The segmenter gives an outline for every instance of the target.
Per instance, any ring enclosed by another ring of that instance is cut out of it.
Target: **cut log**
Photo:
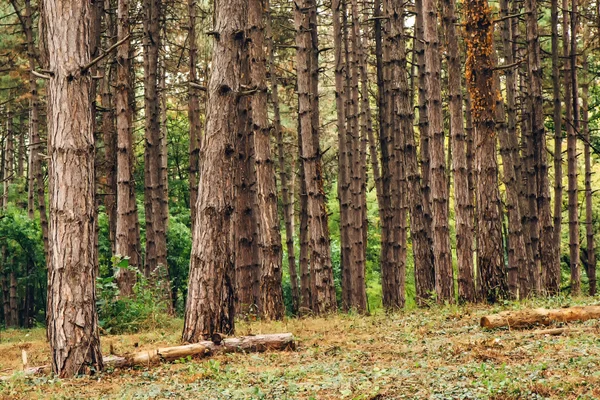
[[[495,328],[507,326],[513,328],[529,327],[539,325],[549,325],[553,322],[561,322],[582,321],[600,318],[600,306],[578,306],[560,309],[546,309],[542,308],[516,311],[507,311],[482,317],[480,323],[481,327],[488,328]]]
[[[279,334],[272,334],[248,336],[223,339],[219,345],[211,341],[204,341],[194,344],[190,344],[179,346],[160,348],[152,350],[139,352],[124,356],[112,355],[103,357],[103,362],[105,367],[120,368],[149,365],[178,360],[189,356],[194,357],[203,357],[220,353],[245,352],[263,352],[269,350],[294,350],[296,346],[292,333],[283,333]],[[37,367],[25,368],[23,372],[26,376],[33,375],[41,375],[50,372],[50,364]],[[7,380],[11,376],[3,376],[0,380]]]

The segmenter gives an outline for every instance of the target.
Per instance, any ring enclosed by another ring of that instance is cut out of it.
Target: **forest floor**
[[[482,330],[478,323],[481,316],[506,309],[544,306],[550,308],[580,304],[598,304],[599,298],[580,298],[576,300],[562,299],[536,300],[494,307],[474,306],[449,306],[407,311],[389,315],[383,313],[370,316],[338,315],[322,318],[302,318],[270,323],[253,322],[238,324],[238,335],[284,332],[292,332],[298,340],[297,351],[222,355],[201,359],[184,359],[174,363],[126,370],[106,371],[96,376],[62,380],[46,376],[25,377],[17,372],[12,378],[0,383],[0,398],[5,399],[164,399],[482,399],[600,399],[600,330],[573,331],[562,336],[535,335],[532,330]],[[0,374],[9,375],[21,367],[21,348],[26,347],[30,365],[48,364],[48,349],[43,329],[0,331]],[[167,327],[133,335],[102,336],[104,354],[112,347],[116,355],[180,343],[182,320],[173,320]],[[574,327],[599,327],[598,320],[574,324]]]

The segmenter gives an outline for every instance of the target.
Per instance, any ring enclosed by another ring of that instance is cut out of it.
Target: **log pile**
[[[577,306],[568,308],[556,309],[546,309],[542,308],[514,311],[507,311],[482,317],[480,321],[481,327],[490,329],[502,327],[517,328],[523,328],[541,325],[549,325],[554,322],[561,322],[584,321],[592,319],[600,319],[600,306]]]
[[[112,355],[103,357],[104,368],[124,368],[136,366],[146,366],[165,362],[169,362],[188,357],[204,357],[219,353],[248,352],[263,352],[269,350],[294,350],[296,346],[292,333],[283,333],[279,334],[270,334],[221,339],[220,337],[213,337],[213,341],[202,341],[198,343],[156,349],[147,351],[143,351],[124,356]],[[36,367],[26,368],[22,371],[26,376],[49,373],[51,369],[50,364]],[[11,376],[0,377],[0,380],[6,380]]]

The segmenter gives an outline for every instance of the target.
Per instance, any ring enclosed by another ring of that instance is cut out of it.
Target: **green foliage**
[[[136,332],[143,329],[152,329],[165,323],[167,319],[167,304],[155,295],[155,286],[161,282],[151,282],[135,269],[130,267],[126,258],[113,257],[112,264],[116,268],[129,269],[136,272],[137,282],[134,288],[134,294],[130,297],[121,297],[114,276],[102,277],[97,278],[97,291],[98,295],[97,304],[100,327],[107,333],[115,334]]]

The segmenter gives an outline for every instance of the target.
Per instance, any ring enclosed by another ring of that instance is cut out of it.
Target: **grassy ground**
[[[283,322],[240,324],[238,334],[293,332],[299,343],[297,351],[256,354],[232,354],[197,360],[181,360],[175,363],[123,371],[107,371],[97,376],[63,380],[47,377],[24,377],[16,373],[11,380],[0,382],[0,398],[15,399],[55,398],[62,399],[299,399],[600,399],[600,330],[589,330],[556,337],[534,335],[529,331],[484,331],[478,327],[478,319],[486,313],[532,306],[556,307],[579,304],[596,304],[598,299],[582,298],[577,300],[561,299],[514,304],[494,308],[450,306],[425,310],[415,310],[389,315],[380,314],[371,316],[339,315],[322,318],[289,319]],[[21,367],[21,347],[26,346],[31,366],[48,363],[48,350],[42,329],[29,331],[2,331],[0,341],[0,371],[4,376]],[[175,320],[162,329],[131,335],[103,336],[103,350],[108,353],[110,346],[119,354],[179,343],[181,321]],[[575,326],[598,326],[598,321],[589,321]]]

